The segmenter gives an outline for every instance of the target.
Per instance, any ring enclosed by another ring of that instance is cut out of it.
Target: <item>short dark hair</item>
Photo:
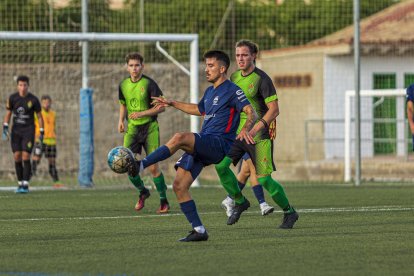
[[[220,50],[209,50],[211,51],[207,51],[203,56],[204,60],[208,58],[217,58],[215,59],[223,63],[226,69],[226,73],[230,65],[230,59],[228,55],[224,52]]]
[[[139,53],[137,52],[134,52],[127,54],[125,58],[126,63],[130,62],[128,61],[131,60],[136,60],[140,61],[141,65],[144,61],[144,57]]]
[[[17,85],[20,81],[22,82],[26,82],[29,86],[29,77],[28,77],[24,75],[21,75],[17,77],[16,81]]]
[[[41,100],[47,100],[52,101],[50,96],[48,95],[42,95]]]
[[[249,40],[243,39],[241,40],[239,40],[236,44],[236,48],[246,46],[244,47],[248,47],[251,54],[257,54],[259,51],[257,44]]]

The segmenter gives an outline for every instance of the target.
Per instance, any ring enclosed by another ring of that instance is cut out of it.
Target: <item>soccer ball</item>
[[[109,168],[116,173],[121,174],[126,173],[128,170],[128,166],[132,161],[134,158],[134,156],[131,150],[127,148],[120,146],[114,148],[109,151],[107,160]]]

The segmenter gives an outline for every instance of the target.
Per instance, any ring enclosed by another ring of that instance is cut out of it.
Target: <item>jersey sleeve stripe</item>
[[[265,101],[266,104],[273,101],[278,100],[278,99],[277,95],[273,95],[271,96],[266,98]]]
[[[235,108],[231,108],[230,110],[230,114],[227,126],[225,132],[226,133],[228,133],[230,131],[233,121],[235,112]]]

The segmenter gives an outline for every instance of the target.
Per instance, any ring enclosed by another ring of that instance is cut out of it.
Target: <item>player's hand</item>
[[[118,125],[118,132],[121,133],[125,132],[125,127],[124,122],[120,122]]]
[[[41,128],[39,130],[40,133],[39,138],[40,143],[43,144],[44,134],[44,130],[45,129]]]
[[[9,124],[5,123],[3,124],[2,139],[3,141],[8,140],[9,136],[8,125]]]
[[[171,106],[172,102],[172,101],[166,99],[166,98],[162,96],[160,97],[152,97],[151,96],[152,100],[151,104],[158,109],[163,108],[161,107],[166,107]]]
[[[127,116],[129,117],[127,118],[132,119],[137,119],[142,117],[140,112],[133,112]]]
[[[249,132],[244,129],[243,128],[237,136],[236,139],[243,141],[243,140],[248,144],[255,144],[254,138],[252,137],[255,137],[251,135],[250,132]]]
[[[272,121],[269,125],[269,131],[270,139],[273,140],[276,138],[276,119]]]

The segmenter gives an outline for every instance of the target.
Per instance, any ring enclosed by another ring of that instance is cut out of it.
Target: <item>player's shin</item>
[[[221,162],[215,165],[216,170],[219,177],[220,178],[220,182],[226,191],[235,201],[238,205],[242,204],[245,200],[244,196],[242,194],[236,177],[230,168],[230,165],[232,162],[231,158],[225,157]]]
[[[166,194],[167,186],[166,186],[163,174],[161,173],[158,177],[154,177],[153,180],[157,190],[159,194],[161,199],[165,199],[167,198]]]
[[[49,164],[49,173],[51,176],[54,182],[60,181],[59,180],[58,173],[55,165],[53,164]]]
[[[142,180],[139,175],[139,174],[135,176],[132,176],[128,174],[128,177],[130,181],[140,192],[146,189]]]
[[[259,183],[267,190],[276,204],[284,211],[289,209],[290,207],[288,199],[286,195],[282,186],[269,175],[262,177],[258,178]]]
[[[30,180],[31,172],[31,161],[29,160],[24,160],[23,163],[23,181],[28,181]]]
[[[182,211],[186,217],[189,222],[196,231],[200,233],[204,233],[205,229],[198,214],[196,206],[194,200],[190,200],[185,202],[180,203],[180,207]]]

